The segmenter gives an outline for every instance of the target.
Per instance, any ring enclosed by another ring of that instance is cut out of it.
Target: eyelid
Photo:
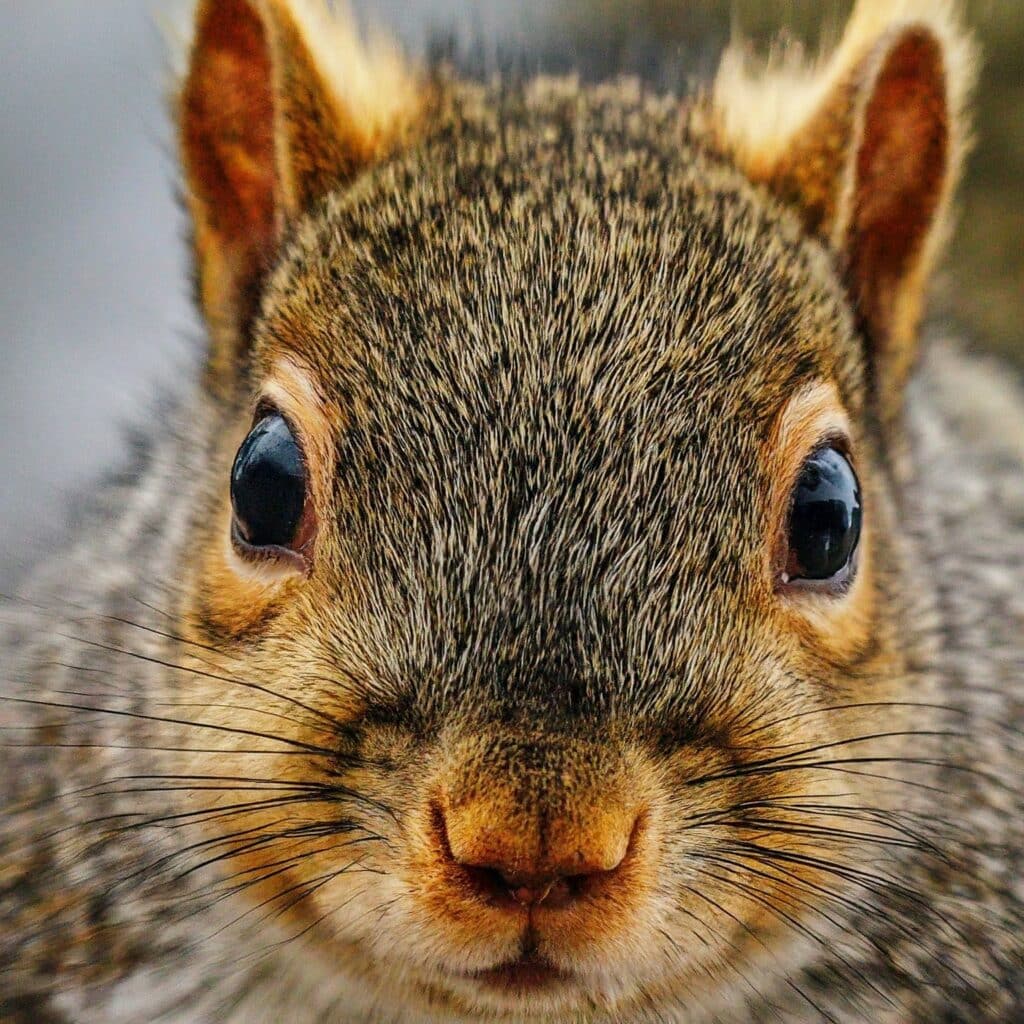
[[[780,575],[779,588],[789,592],[795,590],[824,593],[833,596],[841,596],[849,590],[856,577],[859,548],[859,543],[845,566],[833,577],[822,580],[797,577],[790,579],[784,571]]]
[[[262,395],[257,401],[255,405],[250,427],[250,430],[262,420],[271,415],[281,415],[291,427],[291,423],[273,400],[266,395]]]
[[[818,440],[808,449],[802,459],[793,471],[789,482],[790,506],[798,482],[808,462],[823,451],[830,449],[836,449],[849,463],[855,474],[857,471],[852,442],[847,431],[835,426],[820,433]]]
[[[309,542],[294,550],[276,545],[257,546],[250,544],[241,537],[237,524],[232,516],[230,535],[231,545],[236,555],[251,566],[268,565],[285,570],[290,569],[308,574],[310,564],[304,553],[304,548],[309,547]]]

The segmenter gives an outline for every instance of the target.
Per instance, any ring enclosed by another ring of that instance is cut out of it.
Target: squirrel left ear
[[[246,324],[254,313],[260,281],[271,264],[287,223],[329,192],[344,186],[364,167],[396,145],[420,112],[421,92],[413,76],[387,45],[361,46],[350,20],[331,14],[324,0],[198,0],[189,65],[178,99],[179,138],[186,198],[193,222],[199,301],[211,331],[210,371],[213,383],[230,385],[237,376],[237,358],[245,349]]]
[[[949,210],[967,146],[966,102],[974,79],[975,51],[951,0],[860,0],[833,57],[817,67],[807,67],[791,51],[762,69],[750,70],[741,51],[734,46],[724,56],[704,118],[717,142],[754,181],[767,185],[778,197],[797,208],[809,230],[829,243],[836,253],[854,306],[870,348],[871,367],[883,416],[895,414],[916,353],[916,337],[929,275],[948,232]]]

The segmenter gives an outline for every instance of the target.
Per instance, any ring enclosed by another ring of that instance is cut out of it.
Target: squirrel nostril
[[[510,886],[510,893],[515,901],[525,906],[543,903],[556,883],[552,882],[531,886],[520,885],[516,886]]]
[[[568,906],[585,893],[588,881],[596,876],[590,875],[573,875],[554,879],[550,881],[530,886],[518,886],[512,890],[512,895],[515,900],[525,906],[542,905],[548,908],[563,908]],[[612,872],[602,872],[602,876]]]
[[[452,866],[456,869],[459,882],[474,896],[493,904],[528,908],[538,906],[553,909],[568,907],[586,893],[595,878],[610,876],[615,871],[559,876],[531,877],[527,880],[494,867],[484,867],[452,861]]]
[[[612,880],[627,857],[639,829],[640,818],[630,819],[628,828],[584,830],[566,850],[547,849],[542,857],[534,845],[525,843],[521,834],[463,820],[451,820],[436,803],[431,809],[434,831],[441,858],[448,864],[455,883],[473,897],[512,909],[538,907],[557,909],[569,907],[599,886]]]

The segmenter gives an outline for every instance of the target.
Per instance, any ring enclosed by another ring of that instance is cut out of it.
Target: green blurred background
[[[960,220],[949,256],[934,289],[933,311],[954,318],[970,343],[1008,355],[1024,366],[1024,204],[1021,193],[1024,176],[1024,3],[1019,0],[966,0],[967,17],[981,44],[983,57],[975,120],[976,146],[970,160],[961,197]],[[611,60],[640,69],[655,47],[674,47],[680,55],[680,69],[701,78],[713,72],[714,56],[736,30],[764,47],[781,29],[804,43],[812,54],[837,38],[853,4],[849,0],[565,0],[558,19],[583,50],[598,50]]]

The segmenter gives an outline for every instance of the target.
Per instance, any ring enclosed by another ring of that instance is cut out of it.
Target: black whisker
[[[152,715],[139,712],[103,707],[98,708],[89,706],[0,695],[0,700],[27,705],[131,718],[138,720],[206,729],[229,734],[249,736],[281,743],[319,756],[333,757],[336,752],[328,748],[289,738],[261,732],[257,730],[212,723]]]

